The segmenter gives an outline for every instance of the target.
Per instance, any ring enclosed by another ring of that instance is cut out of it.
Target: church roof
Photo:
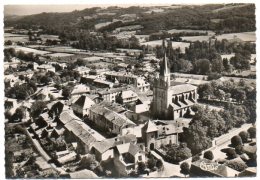
[[[178,84],[180,85],[172,86],[171,85],[170,89],[173,93],[174,94],[180,94],[186,92],[192,91],[196,89],[197,89],[197,87],[193,85],[189,84]]]
[[[151,132],[158,131],[158,129],[156,125],[150,120],[148,120],[145,124],[143,128],[143,130],[147,133]]]

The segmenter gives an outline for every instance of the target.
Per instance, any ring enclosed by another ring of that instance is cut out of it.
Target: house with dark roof
[[[96,103],[93,100],[86,95],[82,95],[73,103],[72,104],[72,108],[75,113],[76,114],[80,116],[80,117],[89,116],[89,111],[90,107],[94,105]]]
[[[116,146],[114,150],[114,164],[118,172],[119,176],[126,176],[137,169],[139,161],[140,162],[145,162],[145,152],[140,149],[140,147],[132,143],[124,143],[126,144],[121,144]]]

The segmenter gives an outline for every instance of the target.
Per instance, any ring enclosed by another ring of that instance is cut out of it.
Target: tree
[[[193,66],[191,62],[187,60],[181,59],[178,61],[177,60],[178,69],[180,72],[184,72],[185,73],[190,72],[193,68]]]
[[[244,104],[244,105],[247,109],[249,113],[249,121],[247,121],[253,124],[256,122],[256,99],[254,96],[254,99],[249,99],[245,100],[243,104]]]
[[[250,127],[247,131],[249,134],[249,136],[251,139],[256,138],[256,128],[254,127]]]
[[[243,146],[241,145],[239,145],[235,147],[235,152],[240,155],[244,153]]]
[[[239,133],[239,137],[240,136],[243,143],[246,143],[248,140],[248,133],[246,131],[242,131]]]
[[[46,107],[46,103],[42,101],[37,101],[33,102],[31,107],[30,114],[33,118],[35,118],[39,116]]]
[[[206,84],[199,85],[198,90],[199,98],[203,99],[207,99],[211,97],[212,95],[213,97],[214,91],[214,90],[211,84],[212,83],[204,83]]]
[[[185,178],[190,172],[190,167],[188,163],[187,162],[183,162],[180,166],[181,170],[180,172],[185,175]]]
[[[204,158],[211,160],[213,160],[214,159],[214,155],[213,155],[212,151],[206,151],[204,154]]]
[[[201,152],[201,151],[210,147],[211,145],[211,141],[207,134],[208,127],[202,125],[202,123],[198,121],[195,121],[195,122],[191,124],[189,128],[184,128],[184,131],[182,135],[183,140],[186,142],[192,153],[192,154],[196,154]]]
[[[94,155],[88,154],[82,158],[77,169],[78,170],[86,169],[93,170],[98,166],[98,163],[97,163]]]
[[[202,74],[204,75],[210,72],[211,70],[211,65],[209,60],[207,59],[198,59],[200,60],[196,60],[194,66],[194,70],[196,74]]]
[[[249,63],[250,58],[247,57],[242,55],[241,53],[236,53],[235,56],[230,58],[230,63],[237,69],[243,70],[247,70],[250,69],[250,61]]]
[[[170,144],[166,146],[165,145],[166,151],[166,157],[167,161],[171,162],[172,163],[177,163],[186,159],[190,158],[192,156],[191,151],[189,148],[188,149],[186,143],[182,143],[178,146],[174,144]]]
[[[18,107],[12,117],[13,120],[17,120],[21,121],[25,116],[25,108],[19,107],[19,109]]]
[[[143,174],[145,171],[146,166],[144,162],[138,162],[138,165],[137,170],[139,174]]]
[[[62,91],[62,96],[67,99],[70,97],[72,90],[72,88],[67,86],[65,86]]]
[[[233,136],[231,139],[231,143],[233,147],[235,147],[239,145],[242,145],[242,141],[241,137],[236,135],[237,136]]]
[[[236,90],[235,88],[232,94],[234,99],[235,97],[236,101],[242,103],[246,98],[246,94],[245,90],[241,89],[242,88],[237,88]]]
[[[163,167],[163,163],[161,159],[158,159],[156,162],[156,166],[159,170],[160,169]]]
[[[236,151],[234,149],[230,148],[229,148],[225,150],[227,158],[229,159],[233,159],[237,157]]]
[[[192,162],[196,162],[196,161],[200,160],[200,155],[196,154],[198,155],[193,156],[192,158]]]
[[[153,170],[156,164],[156,160],[152,157],[148,159],[147,163],[147,167],[152,170]]]
[[[221,57],[220,58],[216,58],[212,60],[211,64],[212,64],[211,68],[212,72],[222,73],[224,69],[223,63]]]

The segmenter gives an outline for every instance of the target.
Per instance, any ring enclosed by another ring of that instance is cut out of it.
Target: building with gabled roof
[[[72,96],[84,94],[89,93],[90,89],[91,88],[83,84],[79,84],[75,86],[74,87],[71,93]]]
[[[156,149],[161,147],[161,145],[174,144],[178,144],[178,134],[183,132],[182,127],[179,127],[175,124],[165,123],[158,121],[154,121],[148,120],[141,129],[142,137],[145,147],[151,150]]]
[[[101,141],[105,139],[103,136],[91,128],[80,119],[71,111],[65,111],[60,114],[59,121],[61,125],[65,128],[64,135],[66,142],[73,143],[71,142],[76,142],[78,143],[77,148],[78,153],[85,154],[89,152],[94,142]]]
[[[73,104],[72,102],[72,108],[75,113],[76,114],[80,116],[80,117],[89,116],[89,111],[90,107],[94,105],[95,103],[92,99],[85,95],[81,95]]]
[[[137,169],[139,161],[140,162],[145,162],[145,152],[140,149],[140,147],[132,143],[124,143],[126,144],[121,144],[116,146],[114,150],[114,163],[117,171],[120,176],[126,176],[133,171]]]
[[[104,140],[99,142],[95,142],[92,147],[91,152],[96,155],[95,156],[98,161],[102,161],[107,160],[110,158],[114,158],[114,147],[121,144],[130,143],[136,144],[137,140],[135,135],[131,134],[126,134],[128,135],[120,136],[116,137],[107,139]]]
[[[119,108],[111,106],[112,107],[107,106],[103,106],[105,105],[101,103],[99,104],[93,105],[90,109],[90,114],[89,119],[95,123],[96,125],[112,134],[121,134],[119,133],[123,130],[122,129],[130,127],[135,126],[135,123],[134,123],[126,117],[126,116],[116,112],[114,109],[117,110],[117,109],[121,110]]]

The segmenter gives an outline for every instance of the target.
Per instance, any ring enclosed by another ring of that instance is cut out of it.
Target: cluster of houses
[[[29,112],[34,101],[39,100],[47,103],[47,106],[39,116],[33,120],[28,116],[27,121],[31,122],[29,130],[32,135],[60,166],[62,166],[78,160],[83,155],[91,153],[95,155],[96,160],[100,161],[112,160],[119,176],[126,176],[136,169],[139,162],[147,162],[146,152],[158,149],[163,145],[170,144],[178,144],[178,135],[183,132],[182,128],[188,125],[174,120],[191,113],[191,106],[196,103],[197,98],[196,87],[192,85],[184,83],[176,83],[170,79],[170,73],[166,58],[164,58],[159,77],[155,79],[155,83],[152,91],[149,83],[144,76],[135,75],[130,72],[122,71],[115,72],[105,68],[101,69],[91,69],[81,66],[74,69],[81,75],[81,78],[72,89],[71,94],[68,100],[64,100],[61,90],[56,89],[52,83],[37,88],[37,90],[29,99],[24,102],[28,103],[25,109]],[[34,71],[56,73],[54,62],[47,62],[42,64],[33,63],[33,71],[26,76],[32,76]],[[5,104],[7,110],[15,111],[18,106],[16,100],[6,99]],[[84,60],[93,63],[102,59],[94,57],[89,57]],[[18,77],[13,73],[11,77],[5,76],[6,79],[12,82],[11,78]],[[66,64],[61,66],[62,69],[66,68]]]

